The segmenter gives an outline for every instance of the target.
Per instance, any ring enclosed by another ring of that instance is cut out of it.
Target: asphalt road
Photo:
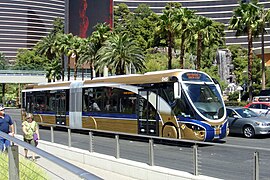
[[[199,146],[198,154],[199,174],[230,180],[232,179],[243,180],[253,179],[254,159],[254,153],[257,148],[263,148],[267,150],[270,149],[270,136],[262,136],[251,139],[244,138],[240,136],[230,136],[218,144],[246,146],[248,148],[234,148],[223,146],[207,145]],[[159,143],[154,145],[154,164],[156,165],[193,173],[194,172],[193,163],[193,150],[191,146],[187,144],[167,145],[169,144],[164,145]],[[139,142],[132,140],[126,140],[120,139],[120,157],[145,163],[149,163],[148,154],[149,148],[147,143],[143,142]],[[115,138],[94,136],[93,140],[94,144],[94,151],[96,152],[114,156],[116,155]],[[270,152],[262,150],[258,150],[260,159],[260,180],[270,179],[270,174],[269,170],[270,166]],[[76,132],[72,132],[72,146],[89,150],[89,136],[86,134]],[[6,109],[6,113],[8,113],[17,124],[17,133],[22,135],[21,125],[20,110],[16,109]],[[68,143],[68,136],[66,130],[54,130],[54,142],[57,143],[67,145]],[[50,141],[50,129],[40,129],[41,139],[44,140]]]

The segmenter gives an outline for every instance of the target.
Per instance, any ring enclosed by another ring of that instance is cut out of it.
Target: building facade
[[[21,48],[25,48],[29,49],[33,47],[41,38],[46,36],[52,28],[54,19],[58,17],[65,19],[65,0],[5,0],[1,0],[0,3],[0,50],[11,63],[16,58],[17,50]]]
[[[225,24],[226,41],[226,45],[241,45],[247,47],[248,43],[247,40],[247,36],[235,37],[235,32],[231,30],[228,30],[229,21],[233,14],[233,9],[239,6],[238,0],[172,0],[174,1],[166,0],[114,0],[114,5],[116,6],[120,3],[126,3],[129,8],[132,11],[137,8],[139,4],[143,3],[149,5],[150,9],[156,13],[161,14],[165,7],[167,2],[177,2],[181,3],[183,7],[196,11],[196,15],[201,15],[207,17],[211,19]],[[266,28],[267,32],[264,36],[265,49],[265,53],[266,61],[270,59],[270,27]],[[253,45],[254,51],[257,55],[261,54],[261,37],[254,39]],[[259,0],[258,4],[263,5],[265,10],[268,10],[270,7],[270,0]]]
[[[46,36],[52,28],[52,23],[54,19],[58,17],[71,19],[72,15],[67,13],[70,2],[76,2],[73,0],[34,0],[36,1],[28,0],[0,0],[0,52],[3,52],[5,56],[8,60],[12,61],[16,58],[17,50],[21,48],[31,49],[41,38]],[[153,11],[159,14],[161,14],[167,2],[178,2],[182,4],[182,6],[196,11],[196,14],[208,17],[216,21],[224,23],[226,27],[226,44],[229,45],[238,44],[247,47],[247,37],[245,36],[235,37],[235,32],[227,29],[229,21],[233,13],[233,9],[238,6],[237,0],[176,0],[172,1],[168,0],[113,0],[114,5],[115,6],[120,3],[124,3],[127,4],[131,11],[137,8],[140,3],[148,4]],[[270,28],[266,28],[267,32],[264,37],[266,61],[270,60]],[[255,53],[259,55],[261,52],[261,37],[254,39],[253,45]],[[265,9],[270,9],[270,0],[260,0],[259,4],[264,5]],[[90,3],[88,8],[99,9],[92,6],[98,6],[94,3]],[[80,3],[82,0],[75,1]],[[110,14],[113,12],[105,12]],[[69,25],[68,20],[66,25]]]

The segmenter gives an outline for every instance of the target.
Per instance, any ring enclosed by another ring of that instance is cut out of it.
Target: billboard
[[[68,19],[67,17],[68,25],[68,33],[72,33],[74,35],[81,36],[79,37],[85,38],[91,35],[91,34],[94,30],[94,26],[98,23],[103,23],[105,22],[111,26],[112,26],[113,10],[113,0],[69,0],[68,3]]]

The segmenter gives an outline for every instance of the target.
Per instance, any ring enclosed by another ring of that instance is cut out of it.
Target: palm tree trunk
[[[184,67],[184,55],[185,51],[184,53],[185,49],[184,45],[185,39],[185,32],[183,32],[181,36],[181,40],[180,51],[180,68],[183,69]],[[183,26],[183,29],[186,29],[187,25],[185,23]]]
[[[81,68],[82,74],[82,80],[84,80],[84,68],[82,64]]]
[[[197,70],[200,70],[201,68],[201,58],[202,44],[202,35],[199,31],[198,35],[197,50]]]
[[[5,85],[7,84],[3,83],[2,84],[2,103],[4,106],[5,102]]]
[[[62,75],[62,81],[64,81],[64,75],[65,71],[64,62],[64,55],[62,55],[61,58],[61,64],[62,70],[61,75],[62,73],[61,77]]]
[[[251,28],[249,28],[248,33],[248,72],[249,88],[249,102],[253,101],[252,100],[252,83],[253,85],[252,78],[252,65],[253,61],[252,46],[253,46],[252,41],[252,33]]]
[[[180,68],[183,69],[184,67],[184,45],[185,37],[183,33],[181,38],[180,53]]]
[[[172,35],[170,31],[168,34],[168,69],[172,69]]]
[[[90,65],[90,77],[92,81],[93,78],[93,60],[91,58]]]
[[[125,64],[122,60],[120,72],[120,75],[124,75],[125,73]]]
[[[77,55],[74,60],[74,80],[76,80],[77,76]]]
[[[264,50],[264,27],[262,27],[261,38],[261,47],[262,45],[261,49],[262,48],[261,52],[262,56],[262,90],[265,90],[265,77],[266,79],[265,74],[265,65]]]
[[[67,69],[68,73],[68,81],[70,81],[70,62],[71,54],[68,58],[68,65]]]

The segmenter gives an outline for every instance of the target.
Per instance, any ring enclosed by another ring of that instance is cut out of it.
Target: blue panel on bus
[[[181,119],[177,122],[183,123],[188,127],[192,129],[200,130],[197,128],[203,128],[206,132],[205,142],[206,141],[212,141],[214,139],[222,139],[222,138],[226,137],[227,125],[226,121],[222,126],[221,129],[221,133],[217,135],[215,134],[215,130],[209,123],[208,125],[206,121],[201,121],[193,119],[186,118],[179,116],[178,119]],[[197,126],[199,127],[196,127]]]
[[[56,115],[56,112],[52,111],[45,111],[47,112],[43,111],[34,111],[33,114],[47,115]],[[69,115],[69,112],[65,112],[65,115]]]
[[[89,116],[102,117],[119,118],[133,119],[137,119],[137,115],[135,114],[126,114],[114,113],[110,113],[94,112],[83,112],[83,116]]]

